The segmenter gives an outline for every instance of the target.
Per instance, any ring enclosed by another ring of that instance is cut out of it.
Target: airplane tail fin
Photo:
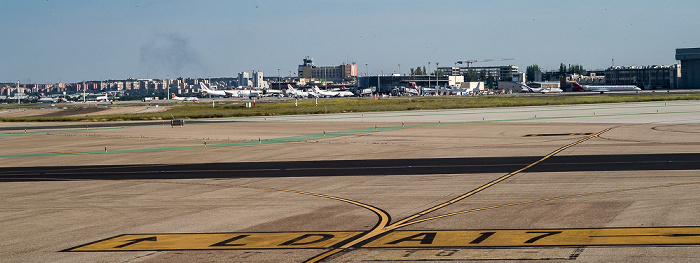
[[[200,88],[205,91],[207,91],[210,89],[208,88],[203,84],[205,83],[200,82]]]
[[[572,82],[572,86],[573,86],[575,90],[582,91],[584,91],[583,87],[579,84],[576,82]]]
[[[292,92],[296,92],[296,90],[290,85],[292,84],[289,84],[287,85],[289,90]]]

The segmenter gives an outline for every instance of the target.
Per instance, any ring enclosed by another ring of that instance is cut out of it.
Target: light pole
[[[167,74],[166,77],[166,81],[165,81],[167,92],[167,98],[166,98],[167,100],[171,99],[170,96],[170,92],[169,88],[170,90],[169,81],[169,74]]]
[[[278,90],[281,90],[280,83],[281,79],[280,76],[281,78],[280,74],[280,70],[278,67]]]
[[[368,65],[366,62],[365,66],[366,64],[366,74],[364,75],[368,76]]]
[[[436,68],[435,72],[436,76],[436,93],[437,95],[437,90],[439,87],[439,78],[438,74],[439,62],[434,63],[436,64]]]
[[[427,87],[430,88],[430,66],[431,62],[428,62],[428,69],[426,73],[428,76],[428,83]]]
[[[401,73],[400,64],[398,64],[399,74],[400,77],[401,75]]]

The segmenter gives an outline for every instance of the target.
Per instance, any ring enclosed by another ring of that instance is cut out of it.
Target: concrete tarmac
[[[700,260],[700,198],[695,194],[700,188],[700,116],[700,101],[663,102],[423,111],[236,118],[186,122],[183,127],[145,123],[112,123],[86,128],[84,124],[0,123],[0,197],[3,201],[0,210],[0,256],[3,262],[439,262],[522,260],[556,262],[637,262],[642,261],[687,262]]]

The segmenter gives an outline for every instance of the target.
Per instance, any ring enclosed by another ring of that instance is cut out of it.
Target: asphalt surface
[[[408,175],[485,173],[506,173],[517,170],[542,158],[533,156],[529,157],[444,158],[352,160],[278,162],[257,162],[209,163],[178,165],[116,165],[80,166],[20,167],[0,168],[0,181],[9,182],[67,180],[123,180],[156,179],[258,178],[279,177],[367,176]],[[525,170],[529,172],[559,172],[628,171],[681,170],[700,170],[700,153],[682,153],[676,154],[595,155],[555,156]]]
[[[471,262],[478,261],[501,262],[695,262],[700,260],[700,199],[696,194],[699,188],[700,103],[693,101],[661,102],[340,114],[213,119],[199,125],[169,128],[160,121],[140,123],[89,123],[125,127],[117,129],[81,129],[50,132],[45,129],[83,128],[81,123],[66,125],[41,124],[43,132],[13,133],[1,137],[0,205],[0,262]],[[16,131],[27,124],[6,123]],[[213,147],[202,146],[205,137]]]

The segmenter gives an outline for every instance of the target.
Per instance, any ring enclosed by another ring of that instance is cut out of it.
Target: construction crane
[[[503,61],[514,60],[514,58],[503,58],[501,59],[493,59],[475,60],[470,60],[458,61],[454,64],[466,64],[468,69],[472,63],[486,62],[497,61]]]

